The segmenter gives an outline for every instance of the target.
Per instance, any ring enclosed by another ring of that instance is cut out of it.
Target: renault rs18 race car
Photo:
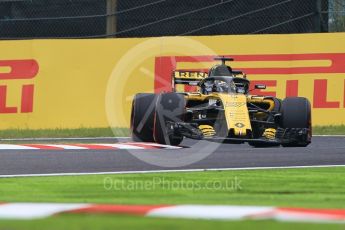
[[[208,73],[193,71],[172,71],[172,92],[155,94],[149,93],[140,93],[135,95],[132,105],[131,118],[131,129],[133,141],[150,142],[172,145],[178,145],[182,142],[183,138],[202,139],[227,143],[242,143],[247,142],[252,146],[256,147],[277,146],[281,145],[285,147],[304,147],[311,143],[312,132],[311,125],[311,109],[310,102],[305,97],[289,97],[282,100],[274,97],[255,95],[250,94],[250,82],[243,72],[234,70],[224,62],[233,60],[233,58],[217,57],[222,63],[212,67]],[[181,84],[197,87],[196,92],[176,92],[176,86]],[[256,89],[266,89],[265,85],[258,84],[252,88]]]

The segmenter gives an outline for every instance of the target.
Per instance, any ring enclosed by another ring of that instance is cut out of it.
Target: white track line
[[[143,145],[146,146],[158,147],[162,147],[162,149],[180,149],[184,147],[176,146],[168,145],[153,143],[138,142],[137,144]],[[136,144],[136,142],[131,142],[128,144]]]
[[[141,150],[146,148],[143,147],[136,146],[132,145],[129,145],[125,143],[124,144],[120,144],[116,143],[117,144],[96,144],[94,145],[103,146],[107,146],[116,148],[121,149],[139,149]]]
[[[24,146],[12,144],[0,144],[0,150],[39,150],[39,148],[34,147]]]
[[[46,146],[48,146],[60,148],[68,150],[86,150],[89,148],[76,146],[71,145],[57,144],[58,145],[52,144],[46,144]],[[42,150],[44,150],[43,148]]]
[[[190,172],[194,172],[217,171],[228,171],[251,170],[259,170],[282,169],[292,169],[315,168],[320,168],[341,167],[345,167],[345,165],[315,165],[313,166],[291,166],[269,167],[255,167],[233,168],[222,168],[200,169],[192,169],[170,170],[162,170],[140,171],[129,171],[107,172],[100,172],[78,173],[60,173],[38,174],[26,174],[4,175],[0,175],[0,178],[4,178],[25,177],[38,177],[61,176],[73,176],[96,175],[102,175],[125,174],[140,174],[163,173],[169,173]]]

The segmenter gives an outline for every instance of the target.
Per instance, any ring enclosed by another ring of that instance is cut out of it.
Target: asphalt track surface
[[[288,166],[340,165],[345,165],[345,137],[313,137],[313,143],[305,148],[285,148],[281,147],[261,148],[253,148],[246,144],[237,145],[223,144],[217,145],[215,150],[208,154],[202,159],[191,164],[182,165],[185,157],[196,152],[201,152],[212,144],[205,141],[198,142],[190,140],[185,140],[182,144],[185,148],[174,150],[161,150],[157,149],[147,150],[108,150],[5,150],[0,150],[0,175],[37,174],[66,173],[120,172],[131,171],[141,171],[183,169],[206,169],[229,168],[273,167]],[[147,158],[164,156],[164,162],[180,159],[180,166],[162,166],[162,164],[155,165],[150,162],[148,163],[135,156],[144,156]],[[97,143],[114,142],[114,140],[101,140],[97,140]],[[131,141],[122,138],[120,142]]]

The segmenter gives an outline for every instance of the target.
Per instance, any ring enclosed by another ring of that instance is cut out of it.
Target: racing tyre
[[[180,122],[184,119],[186,101],[182,94],[172,93],[166,93],[158,95],[155,114],[154,119],[154,129],[153,136],[156,143],[178,146],[182,142],[183,138],[181,135],[174,133],[174,122]]]
[[[282,105],[282,112],[281,110],[282,116],[280,122],[281,127],[288,130],[292,136],[288,137],[293,141],[286,143],[282,144],[283,147],[305,147],[310,144],[312,135],[311,122],[311,106],[309,100],[303,97],[290,97],[292,98],[287,98],[283,100]],[[303,130],[306,131],[302,133],[297,133]]]
[[[139,93],[141,94],[136,94],[134,98],[132,103],[131,122],[131,126],[132,137],[133,141],[144,142],[154,142],[153,134],[154,118],[155,109],[156,105],[157,95],[153,94],[145,93]]]

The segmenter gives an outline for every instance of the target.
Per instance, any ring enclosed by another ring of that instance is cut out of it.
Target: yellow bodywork
[[[219,100],[223,103],[224,111],[228,133],[231,131],[235,137],[247,137],[248,134],[252,132],[252,128],[249,115],[247,104],[248,102],[257,103],[262,103],[266,104],[267,110],[272,110],[274,106],[274,100],[260,96],[256,96],[240,94],[214,93],[206,95],[199,93],[188,93],[186,96],[187,101],[189,100],[200,101],[215,100]],[[206,130],[210,130],[209,127],[200,127],[201,131]],[[260,115],[260,113],[257,114]],[[264,113],[261,114],[264,115]]]
[[[244,137],[247,135],[247,131],[251,131],[252,129],[249,116],[247,105],[247,98],[245,95],[241,94],[225,94],[217,93],[218,96],[221,100],[223,104],[227,127],[229,131],[232,129],[235,136],[240,137]]]

